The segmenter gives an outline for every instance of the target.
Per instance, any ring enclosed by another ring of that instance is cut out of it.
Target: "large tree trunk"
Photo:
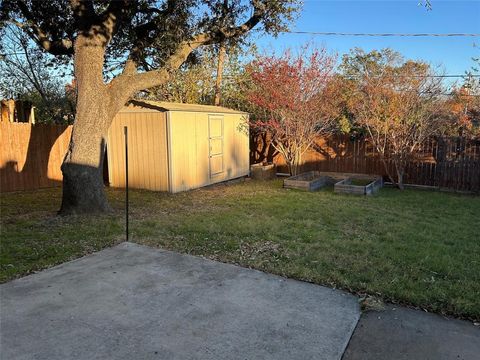
[[[101,41],[78,36],[75,45],[75,76],[77,83],[77,102],[76,115],[69,147],[62,166],[63,180],[63,195],[61,208],[59,214],[66,215],[71,214],[106,212],[110,209],[104,192],[103,175],[103,164],[105,148],[105,137],[114,115],[107,86],[103,82],[102,70],[104,59],[104,47]]]
[[[397,179],[397,185],[400,190],[404,190],[404,175],[405,171],[402,165],[396,165]]]
[[[215,88],[214,106],[220,106],[221,100],[221,88],[223,73],[224,62],[226,53],[226,48],[224,43],[220,44],[220,45],[218,57],[217,70]]]
[[[385,171],[392,184],[400,188],[399,184],[398,183],[398,176],[397,178],[397,182],[396,180],[392,173],[390,172],[388,164],[383,153],[380,152],[380,154],[381,160],[384,166]],[[395,161],[395,167],[397,170],[397,165]]]
[[[292,159],[287,160],[287,166],[291,175],[294,176],[299,175],[300,171],[300,168],[302,164],[302,155],[297,152],[296,152]]]
[[[170,69],[177,69],[194,49],[205,43],[209,38],[202,34],[196,37],[195,43],[185,42],[179,48],[168,60],[162,69],[137,74],[135,61],[128,59],[122,73],[107,84],[103,81],[103,68],[105,51],[109,38],[108,33],[92,31],[86,35],[80,34],[75,41],[74,57],[75,75],[77,86],[77,101],[76,114],[69,148],[62,165],[63,181],[63,195],[61,208],[59,214],[64,215],[73,214],[106,212],[110,209],[105,195],[102,174],[106,136],[110,125],[115,115],[135,92],[163,84],[170,79]]]

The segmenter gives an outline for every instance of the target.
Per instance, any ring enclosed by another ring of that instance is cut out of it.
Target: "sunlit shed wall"
[[[128,126],[129,187],[162,191],[177,192],[192,189],[248,175],[249,169],[249,157],[248,114],[227,108],[201,105],[145,101],[133,101],[117,114],[108,132],[107,143],[109,177],[110,187],[125,187],[125,155],[124,126]]]

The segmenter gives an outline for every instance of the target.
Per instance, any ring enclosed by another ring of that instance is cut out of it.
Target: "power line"
[[[463,94],[447,93],[442,93],[438,95],[447,96],[452,96],[469,97],[480,97],[480,94]]]
[[[480,33],[357,33],[335,32],[326,32],[304,31],[284,31],[281,33],[300,34],[312,35],[331,36],[344,36],[367,37],[480,37]]]
[[[466,78],[480,78],[480,74],[465,74],[461,75],[457,74],[448,74],[444,75],[394,75],[390,77],[393,78]],[[346,76],[347,78],[352,79],[357,79],[362,77],[360,76]],[[373,78],[377,77],[378,79],[378,76],[372,76]]]
[[[448,74],[444,75],[394,75],[390,77],[392,78],[480,78],[480,74]],[[361,79],[361,76],[343,76],[349,79],[353,80],[357,79]],[[224,78],[233,78],[236,76],[234,75],[223,75]],[[371,76],[374,78],[378,78],[378,76]],[[342,75],[340,72],[338,75]]]
[[[480,74],[447,74],[443,75],[418,75],[416,76],[414,75],[405,76],[397,75],[393,77],[400,78],[398,77],[411,78],[466,78],[464,77],[471,78],[480,78]],[[0,54],[0,56],[7,56],[16,54],[18,53],[11,53],[7,54]],[[229,75],[224,75],[225,79],[229,77]],[[348,77],[354,79],[357,77]],[[54,75],[57,76],[59,75]]]
[[[450,78],[467,77],[473,77],[477,78],[480,77],[480,73],[479,75],[475,74],[454,75],[449,74],[445,75],[431,75],[426,77],[442,78]],[[420,75],[417,77],[425,77]]]
[[[10,53],[0,53],[0,57],[8,56],[17,55],[25,55],[25,53],[21,52],[14,52]]]

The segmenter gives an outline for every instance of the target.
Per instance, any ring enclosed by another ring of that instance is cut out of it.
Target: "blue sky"
[[[432,0],[432,10],[428,11],[423,7],[418,5],[419,0],[389,1],[339,1],[305,0],[302,13],[290,30],[296,31],[391,33],[480,33],[480,1],[446,1]],[[260,50],[282,50],[288,47],[298,47],[301,43],[312,42],[317,45],[322,45],[341,55],[356,46],[368,50],[390,47],[398,51],[408,58],[425,60],[435,65],[441,65],[447,74],[462,74],[473,65],[471,58],[480,56],[480,37],[448,38],[374,37],[357,37],[319,36],[288,34],[280,34],[277,39],[267,35],[258,38],[257,45]]]

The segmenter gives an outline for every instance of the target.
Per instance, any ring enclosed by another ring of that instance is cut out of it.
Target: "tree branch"
[[[128,60],[121,75],[118,76],[110,82],[110,86],[113,92],[117,92],[120,97],[125,97],[125,93],[128,93],[127,98],[136,92],[156,86],[161,85],[168,81],[172,72],[182,65],[192,51],[203,45],[210,39],[206,34],[199,34],[191,41],[186,41],[182,43],[174,54],[170,56],[170,57],[162,68],[145,72],[139,73],[136,70],[137,65],[133,59]]]
[[[49,39],[48,34],[44,33],[42,29],[33,24],[32,23],[29,27],[22,23],[11,22],[25,31],[30,38],[42,48],[46,51],[53,55],[73,55],[74,51],[73,46],[73,42],[69,39],[63,39],[53,40]]]
[[[221,42],[225,40],[225,39],[238,37],[246,33],[255,27],[262,19],[266,12],[264,4],[260,1],[256,0],[252,0],[253,8],[253,13],[251,17],[242,24],[238,26],[231,28],[222,28],[218,31],[210,35],[210,41],[205,44],[208,45]]]
[[[70,0],[70,5],[72,9],[73,16],[77,23],[81,28],[85,23],[86,18],[91,22],[97,17],[94,10],[92,1],[84,0]]]
[[[21,22],[13,20],[8,20],[11,24],[15,25],[25,31],[30,38],[34,41],[42,48],[53,55],[73,55],[73,42],[69,39],[50,39],[49,35],[34,22],[34,18],[24,1],[18,1],[18,7],[27,21],[28,22]]]
[[[112,0],[105,11],[99,16],[102,20],[102,25],[107,26],[111,23],[112,24],[111,29],[111,36],[113,36],[116,31],[123,20],[123,16],[125,11],[130,4],[131,6],[130,0]]]

